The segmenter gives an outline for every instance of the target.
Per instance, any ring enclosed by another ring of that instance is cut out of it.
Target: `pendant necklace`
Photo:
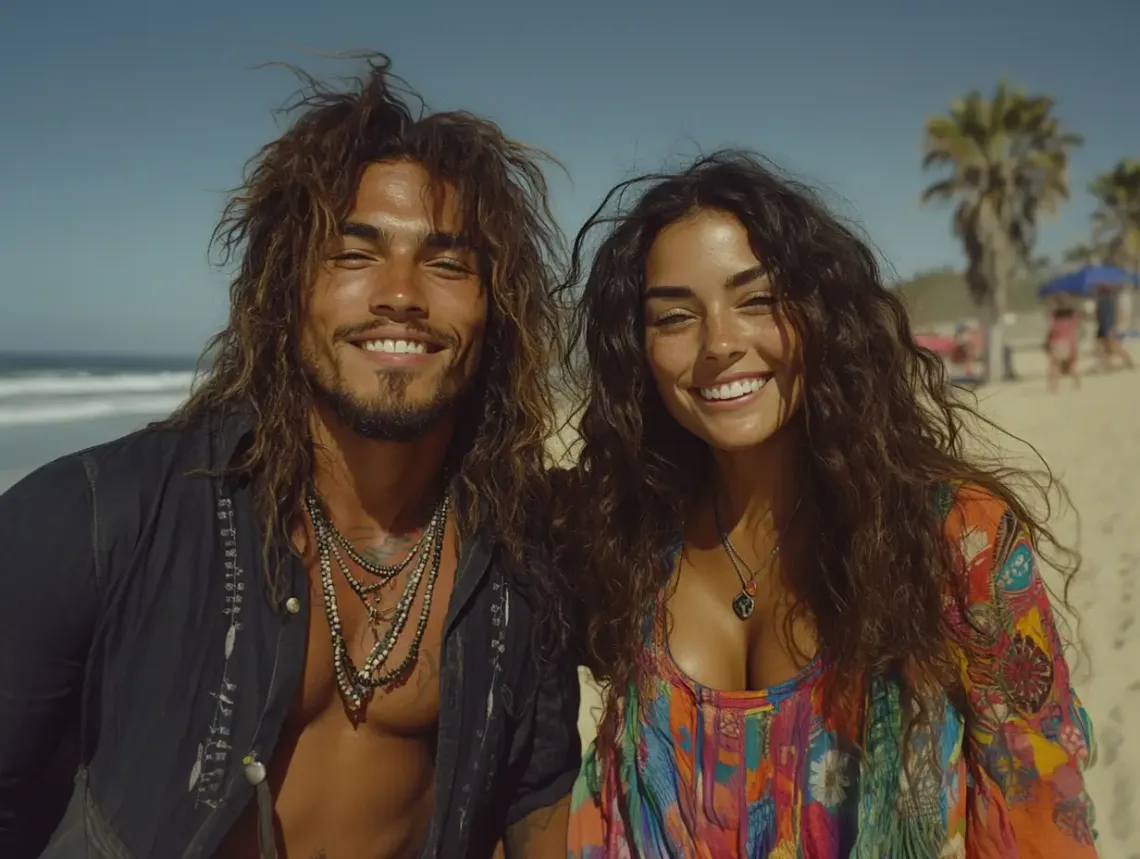
[[[310,489],[305,501],[314,533],[323,595],[333,654],[334,672],[339,691],[349,710],[358,715],[370,695],[404,680],[416,663],[424,638],[431,610],[433,593],[440,570],[450,501],[446,494],[441,498],[420,538],[405,557],[397,563],[381,565],[361,556],[330,520],[314,490]],[[377,639],[360,667],[351,658],[345,637],[334,583],[333,560],[368,614],[369,625],[377,634]],[[388,660],[408,623],[422,581],[424,585],[421,609],[404,659],[394,667],[389,666]],[[378,590],[393,583],[397,575],[410,567],[410,571],[402,593],[394,609],[382,613],[374,603]],[[377,581],[365,582],[354,576],[341,554],[341,550]]]
[[[802,497],[798,500],[772,548],[757,569],[751,568],[735,548],[721,522],[718,502],[714,492],[713,507],[714,518],[721,543],[741,582],[742,590],[732,601],[732,608],[737,617],[742,621],[748,620],[753,613],[755,606],[756,580],[760,571],[767,568],[778,553],[783,539],[791,522],[799,508]],[[743,570],[748,572],[747,578]]]

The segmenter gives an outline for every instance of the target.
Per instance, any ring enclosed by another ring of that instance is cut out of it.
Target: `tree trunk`
[[[1011,247],[994,248],[990,270],[990,292],[984,309],[986,314],[983,322],[985,329],[985,381],[990,384],[1002,380],[1005,375],[1005,343],[1004,318],[1007,311],[1009,287],[1016,273],[1016,258]]]
[[[983,320],[985,336],[984,340],[985,356],[985,372],[984,379],[986,383],[992,383],[1002,379],[1003,375],[1005,339],[1004,332],[1003,314],[997,311],[995,302],[991,300],[985,308],[985,316]]]

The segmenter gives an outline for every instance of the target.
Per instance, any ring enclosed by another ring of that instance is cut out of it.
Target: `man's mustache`
[[[400,323],[379,323],[370,320],[370,322],[339,326],[334,331],[334,339],[339,341],[365,338],[375,333],[376,337],[398,338],[400,333],[415,333],[427,338],[445,348],[451,348],[458,344],[456,338],[448,332],[443,331],[418,321],[411,321]]]

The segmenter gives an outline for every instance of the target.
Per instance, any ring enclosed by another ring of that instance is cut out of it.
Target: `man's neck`
[[[452,421],[444,421],[413,442],[378,441],[359,436],[333,417],[319,412],[313,415],[313,481],[333,522],[342,533],[372,528],[387,534],[406,533],[424,525],[442,489],[443,469],[453,431]]]

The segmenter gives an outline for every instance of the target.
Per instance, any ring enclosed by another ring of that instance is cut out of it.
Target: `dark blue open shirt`
[[[283,553],[281,574],[302,608],[294,614],[271,606],[261,562],[262,534],[247,485],[188,473],[227,465],[251,429],[245,418],[231,416],[212,426],[188,431],[148,430],[48,464],[0,496],[0,803],[0,857],[18,858],[36,784],[71,727],[77,728],[80,766],[70,804],[45,854],[52,859],[211,857],[253,795],[241,763],[248,754],[268,762],[297,689],[305,658],[309,590],[306,572],[292,553]],[[442,657],[435,805],[424,856],[486,857],[507,825],[567,795],[579,765],[578,688],[574,666],[535,645],[536,614],[524,588],[485,540],[466,539],[445,624]]]

